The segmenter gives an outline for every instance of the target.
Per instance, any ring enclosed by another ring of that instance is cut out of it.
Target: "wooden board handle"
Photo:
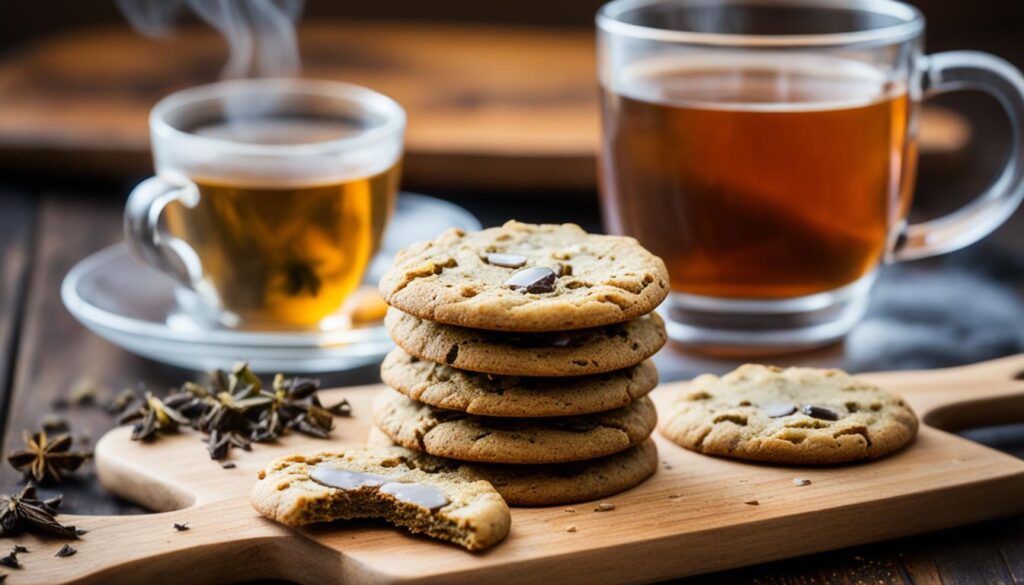
[[[924,422],[929,425],[943,430],[952,431],[973,427],[1024,422],[1024,353],[1004,358],[961,367],[922,371],[894,372],[867,374],[863,377],[884,386],[898,386]]]

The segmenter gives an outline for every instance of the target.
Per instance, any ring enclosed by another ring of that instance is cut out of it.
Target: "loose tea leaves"
[[[62,479],[64,473],[73,472],[92,456],[89,452],[71,450],[73,440],[69,434],[63,434],[51,439],[45,430],[34,433],[24,432],[25,447],[8,455],[8,462],[15,468],[38,483],[52,482],[59,483]]]
[[[76,549],[65,543],[58,551],[55,556],[60,558],[67,557],[71,556],[77,553]]]
[[[184,425],[205,433],[208,452],[213,460],[224,460],[233,448],[251,450],[251,443],[271,441],[292,430],[320,438],[328,437],[334,425],[334,416],[351,416],[351,405],[345,400],[325,408],[318,397],[319,381],[305,378],[287,378],[282,374],[276,375],[270,388],[265,388],[261,380],[243,363],[239,363],[229,372],[219,370],[211,373],[208,386],[188,381],[175,392],[162,399],[147,393],[140,407],[127,410],[119,420],[122,424],[139,420],[132,432],[133,440],[152,440],[162,433],[172,433]]]
[[[56,521],[55,517],[62,500],[61,496],[43,500],[39,499],[35,487],[32,483],[27,483],[18,494],[0,496],[0,537],[16,536],[26,532],[38,535],[72,539],[78,539],[84,532],[73,526],[65,526]]]

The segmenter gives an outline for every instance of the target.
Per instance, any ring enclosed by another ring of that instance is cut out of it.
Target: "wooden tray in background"
[[[274,456],[362,445],[370,425],[370,404],[378,386],[327,391],[327,402],[346,396],[352,403],[355,417],[340,421],[331,442],[291,434],[278,444],[255,445],[253,451],[232,453],[237,469],[225,470],[209,459],[197,433],[188,431],[147,444],[130,441],[127,426],[108,432],[96,446],[96,467],[103,485],[118,495],[164,513],[135,516],[61,518],[90,531],[75,546],[80,553],[64,560],[51,558],[62,543],[21,537],[32,553],[18,558],[26,566],[16,574],[18,584],[75,582],[109,585],[152,582],[213,583],[275,578],[311,585],[354,583],[637,583],[719,570],[929,531],[1024,510],[1024,461],[937,429],[1024,420],[1024,355],[955,369],[877,374],[864,376],[903,394],[923,419],[921,433],[911,447],[880,461],[855,465],[809,468],[760,465],[703,456],[675,446],[656,435],[662,463],[656,475],[638,487],[607,499],[617,505],[613,512],[593,513],[594,503],[574,505],[575,514],[562,507],[514,509],[510,538],[489,551],[473,555],[456,547],[367,522],[340,523],[301,530],[288,529],[256,515],[247,498],[257,472]],[[662,413],[682,385],[666,384],[652,395]],[[174,522],[189,522],[188,532],[175,532]],[[796,476],[811,479],[811,485],[794,486]],[[756,498],[758,506],[743,503]]]
[[[599,133],[593,33],[589,31],[479,26],[306,22],[299,29],[305,76],[357,82],[390,95],[406,107],[409,117],[405,174],[410,186],[487,187],[496,190],[531,188],[593,189],[595,181],[595,156]],[[227,56],[225,44],[209,29],[186,28],[167,40],[145,39],[125,26],[84,30],[53,38],[9,55],[0,65],[0,164],[53,172],[69,171],[120,176],[148,173],[151,169],[146,121],[148,110],[161,96],[181,88],[216,80]],[[963,119],[947,111],[922,116],[921,152],[961,152],[971,133]]]

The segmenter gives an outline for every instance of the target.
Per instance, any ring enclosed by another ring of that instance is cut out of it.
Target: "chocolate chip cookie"
[[[652,439],[648,439],[635,446],[610,456],[584,461],[545,465],[508,465],[464,462],[436,457],[420,452],[395,446],[393,441],[379,429],[372,428],[368,442],[371,447],[391,447],[400,451],[410,464],[426,470],[438,469],[455,472],[468,478],[485,480],[491,484],[511,506],[550,506],[571,504],[607,497],[637,486],[657,471],[657,449]]]
[[[397,450],[384,448],[325,453],[309,456],[298,455],[275,460],[261,474],[251,493],[251,504],[260,514],[287,525],[294,526],[345,519],[380,518],[415,533],[421,533],[457,544],[469,550],[481,550],[495,545],[507,536],[511,522],[510,510],[499,494],[488,482],[461,473],[440,468],[428,469],[413,464]]]
[[[563,332],[520,334],[499,333],[440,324],[427,321],[391,308],[385,319],[385,324],[396,343],[408,353],[417,357],[465,370],[510,376],[574,376],[604,373],[637,365],[657,352],[667,341],[663,320],[655,313],[625,322],[601,327]]]
[[[704,375],[695,379],[676,400],[661,428],[663,434],[679,445],[705,454],[784,464],[830,464],[882,457],[909,444],[916,435],[918,424],[915,414],[900,397],[836,369],[782,368],[747,364],[722,377]]]
[[[381,367],[381,377],[387,385],[417,401],[440,408],[460,411],[476,415],[496,417],[546,417],[582,415],[623,407],[649,393],[658,383],[658,373],[652,362],[646,361],[632,367],[603,374],[566,378],[545,378],[510,376],[497,376],[461,370],[413,356],[396,347],[385,359]]]
[[[399,253],[393,266],[380,281],[380,292],[389,304],[424,320],[479,329],[521,332],[560,331],[595,327],[630,320],[652,311],[669,293],[668,274],[663,261],[643,248],[633,238],[588,234],[575,224],[552,224],[536,225],[510,221],[502,226],[471,233],[451,229],[432,241],[419,243]]]
[[[415,401],[393,390],[383,390],[374,404],[374,419],[377,426],[400,446],[442,457],[475,462],[517,464],[561,463],[601,457],[622,451],[641,442],[649,436],[656,424],[656,413],[652,401],[645,396],[622,408],[584,416],[535,419],[523,419],[480,417],[460,412],[435,408]]]

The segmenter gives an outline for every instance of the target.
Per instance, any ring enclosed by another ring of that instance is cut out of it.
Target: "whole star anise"
[[[281,373],[275,377],[272,388],[264,388],[260,378],[243,362],[234,366],[230,372],[219,370],[212,372],[207,385],[187,381],[175,392],[161,399],[147,393],[142,406],[126,412],[118,422],[123,423],[143,419],[133,430],[132,438],[136,440],[155,438],[159,432],[173,432],[181,425],[187,424],[206,435],[205,441],[212,460],[224,460],[232,448],[251,449],[251,443],[274,440],[292,429],[311,436],[326,438],[334,426],[334,416],[351,416],[351,405],[345,400],[328,407],[322,405],[318,396],[319,381],[301,378],[285,378]]]
[[[24,435],[25,447],[10,454],[7,461],[16,469],[23,472],[38,483],[50,482],[59,483],[62,479],[62,474],[74,471],[90,458],[91,454],[87,452],[71,450],[73,440],[69,434],[63,434],[51,439],[44,430],[33,433],[26,431]]]
[[[253,437],[255,441],[273,440],[289,429],[294,429],[305,434],[321,438],[327,438],[334,425],[333,416],[350,416],[351,408],[345,399],[337,404],[326,408],[322,405],[317,394],[320,385],[317,380],[302,378],[285,378],[282,373],[274,377],[272,393],[264,390],[260,394],[270,400],[269,407],[261,411],[259,417],[259,425]]]
[[[61,496],[43,500],[38,499],[35,487],[32,483],[27,483],[17,495],[0,495],[0,537],[15,536],[27,532],[39,535],[52,536],[63,538],[77,539],[85,532],[73,526],[65,526],[56,521],[55,516],[62,500]]]
[[[171,403],[161,400],[150,392],[146,392],[144,400],[140,406],[121,415],[118,419],[118,424],[124,424],[142,419],[134,425],[131,437],[134,440],[148,440],[154,438],[157,432],[175,432],[179,425],[189,425],[189,419],[179,412]]]

